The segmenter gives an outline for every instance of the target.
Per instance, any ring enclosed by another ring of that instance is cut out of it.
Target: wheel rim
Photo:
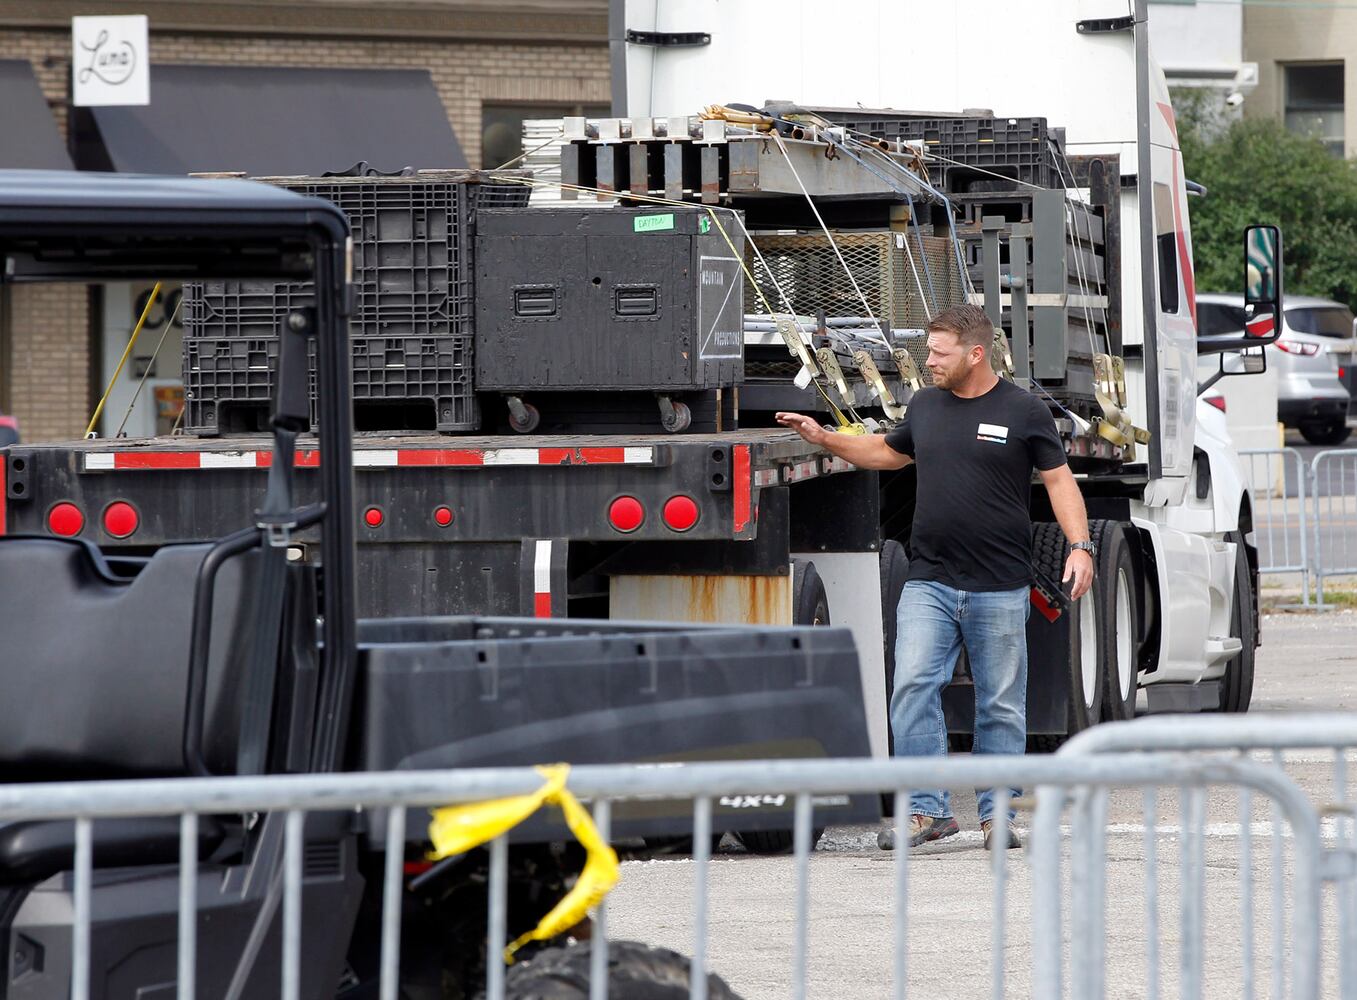
[[[1098,653],[1096,619],[1092,591],[1081,597],[1079,603],[1081,680],[1083,689],[1082,696],[1086,709],[1091,711],[1094,707],[1096,700],[1095,692],[1098,666]]]
[[[1135,676],[1130,595],[1130,583],[1127,572],[1120,568],[1117,574],[1115,633],[1116,640],[1115,645],[1119,690],[1124,700],[1130,700],[1134,695]]]

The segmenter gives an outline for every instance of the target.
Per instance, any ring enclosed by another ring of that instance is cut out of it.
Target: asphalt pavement
[[[971,790],[952,790],[962,834],[911,853],[908,863],[908,984],[910,997],[1032,996],[1032,878],[1025,851],[1009,851],[1002,986],[996,994],[991,981],[994,881],[990,856],[981,845]],[[1223,997],[1270,996],[1274,975],[1289,980],[1294,942],[1273,937],[1272,818],[1268,807],[1254,799],[1246,819],[1236,791],[1210,793],[1206,802],[1204,997]],[[830,828],[811,859],[807,997],[829,1000],[893,997],[894,855],[876,849],[875,827]],[[1180,793],[1169,788],[1159,793],[1148,839],[1144,794],[1134,790],[1112,795],[1107,846],[1106,984],[1109,997],[1139,998],[1150,994],[1147,889],[1156,888],[1160,996],[1180,995]],[[796,887],[792,860],[742,854],[728,839],[710,866],[710,966],[746,1000],[790,997]],[[1257,713],[1357,710],[1357,612],[1274,614],[1265,616],[1252,711]],[[609,898],[608,936],[643,940],[691,953],[695,865],[687,857],[623,863],[621,883]],[[1332,753],[1288,753],[1283,766],[1314,802],[1334,799]],[[1323,997],[1338,996],[1336,907],[1329,889],[1324,912]],[[1241,860],[1247,851],[1252,901],[1246,908]],[[1340,831],[1329,818],[1323,829],[1330,845]],[[1282,872],[1292,872],[1289,848],[1283,855]],[[1156,877],[1148,876],[1151,843]]]

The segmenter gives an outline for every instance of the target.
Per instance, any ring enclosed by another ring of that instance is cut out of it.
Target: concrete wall
[[[1285,97],[1282,66],[1289,62],[1343,62],[1357,52],[1357,9],[1326,9],[1322,7],[1300,7],[1285,10],[1272,7],[1248,6],[1244,12],[1244,47],[1246,59],[1257,62],[1259,67],[1259,86],[1244,104],[1246,115],[1283,118]],[[1350,157],[1357,153],[1357,68],[1348,65],[1344,75],[1344,127],[1345,155]]]
[[[1151,53],[1164,70],[1171,84],[1178,78],[1221,75],[1221,86],[1226,85],[1240,67],[1243,36],[1243,18],[1241,5],[1162,3],[1151,2],[1148,7]]]

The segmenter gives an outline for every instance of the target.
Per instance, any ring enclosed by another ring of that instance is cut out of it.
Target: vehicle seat
[[[70,821],[32,821],[0,824],[0,884],[34,884],[73,867],[75,843],[74,823]],[[179,817],[101,819],[93,824],[93,861],[98,868],[178,863],[179,855]],[[211,816],[200,816],[198,828],[198,852],[200,859],[210,855],[224,840],[226,831],[222,824]]]
[[[97,549],[85,541],[43,537],[0,536],[0,630],[4,650],[0,668],[0,782],[177,775],[186,773],[182,750],[193,605],[198,571],[211,543],[168,545],[156,551],[133,578],[114,574]],[[257,553],[253,550],[226,561],[217,577],[207,685],[204,750],[215,771],[229,772],[235,763],[243,656],[248,648],[249,594]]]

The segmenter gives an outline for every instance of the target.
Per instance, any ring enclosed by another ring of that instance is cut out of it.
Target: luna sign
[[[149,105],[148,18],[143,15],[121,16],[82,16],[72,18],[72,70],[73,104],[79,106]]]

